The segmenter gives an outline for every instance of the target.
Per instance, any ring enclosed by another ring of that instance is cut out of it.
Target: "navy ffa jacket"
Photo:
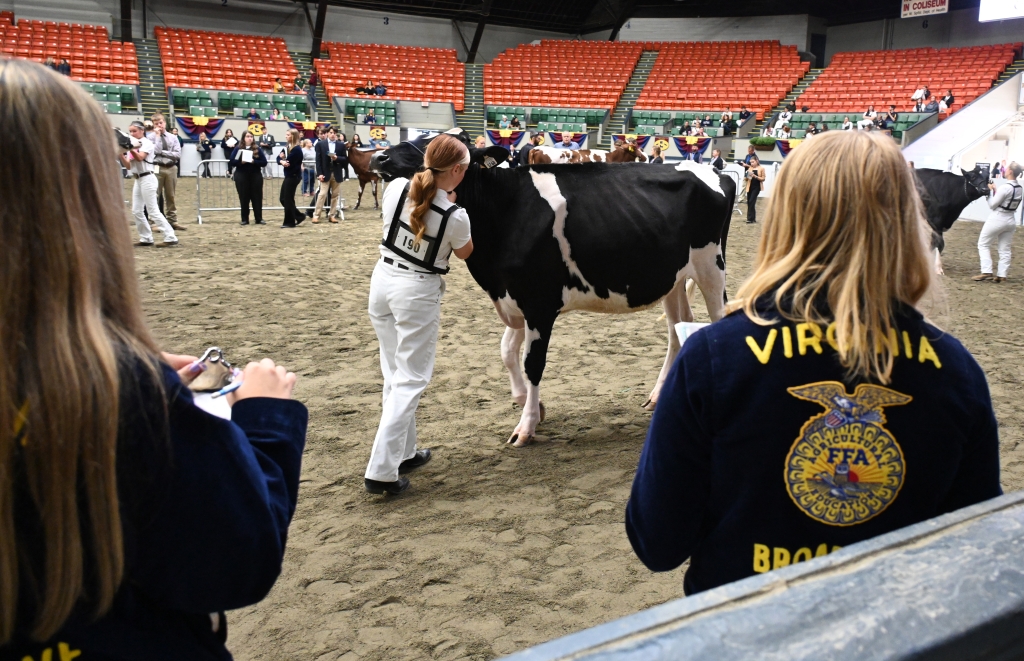
[[[331,161],[329,149],[330,143],[327,139],[318,141],[314,148],[316,156],[316,176],[324,176],[326,181],[333,176],[338,183],[343,180],[349,163],[346,144],[339,140],[334,143],[336,159]]]
[[[296,145],[289,150],[284,158],[279,154],[276,160],[279,165],[283,160],[287,160],[289,165],[283,168],[284,177],[301,177],[303,158],[302,150],[300,146]]]
[[[953,337],[926,323],[918,312],[908,308],[896,314],[898,329],[888,341],[898,351],[889,386],[846,382],[834,347],[834,326],[778,321],[772,326],[758,326],[740,310],[688,337],[666,380],[648,432],[626,510],[626,529],[633,549],[646,566],[655,571],[673,570],[690,557],[683,588],[688,595],[835,551],[842,547],[1000,495],[997,427],[984,374],[968,351]]]
[[[1,661],[129,661],[207,661],[232,659],[224,644],[226,621],[214,633],[210,614],[254,604],[267,594],[280,572],[289,524],[295,508],[307,420],[306,407],[295,401],[266,398],[249,398],[234,404],[231,422],[208,414],[193,404],[191,393],[168,366],[163,366],[167,403],[166,414],[153,386],[126,389],[121,401],[122,414],[117,463],[125,557],[125,577],[109,612],[96,622],[86,606],[73,615],[58,634],[45,643],[30,642],[24,632],[29,623],[20,621],[13,641],[0,648]],[[31,596],[23,589],[21,613],[32,612]]]
[[[257,174],[262,175],[261,169],[267,165],[267,159],[265,154],[261,148],[249,149],[253,154],[253,158],[251,162],[246,163],[241,160],[240,152],[243,147],[237,146],[232,151],[230,157],[230,165],[239,176],[253,174]]]

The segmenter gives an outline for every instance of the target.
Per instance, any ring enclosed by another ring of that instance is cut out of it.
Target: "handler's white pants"
[[[985,222],[979,237],[978,246],[982,273],[993,274],[993,265],[990,248],[993,241],[998,241],[998,272],[994,274],[1000,277],[1006,277],[1010,265],[1012,240],[1015,230],[1015,219],[990,219]]]
[[[141,242],[150,243],[154,241],[153,234],[144,214],[144,208],[148,213],[149,217],[163,233],[163,239],[165,243],[175,243],[177,239],[173,229],[159,209],[157,198],[157,191],[158,183],[156,174],[150,174],[134,180],[132,210],[139,236]]]
[[[440,318],[440,304],[445,288],[444,278],[435,274],[423,274],[401,269],[378,260],[372,275],[369,300],[369,314],[380,343],[380,364],[384,379],[382,415],[365,474],[366,478],[386,482],[397,481],[400,462],[413,457],[416,451],[416,428],[415,415],[420,397],[430,381],[434,365]]]

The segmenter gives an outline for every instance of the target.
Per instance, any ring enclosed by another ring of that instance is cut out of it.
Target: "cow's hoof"
[[[539,403],[540,420],[542,423],[545,419],[546,415],[546,411],[544,406],[542,402]]]
[[[654,411],[656,407],[656,401],[649,397],[642,406],[646,410],[650,412]]]
[[[516,432],[511,435],[507,442],[514,447],[524,447],[534,442],[535,438],[533,434],[526,435]]]
[[[936,269],[936,274],[940,276],[943,276],[944,274],[944,270],[940,268],[938,269]]]

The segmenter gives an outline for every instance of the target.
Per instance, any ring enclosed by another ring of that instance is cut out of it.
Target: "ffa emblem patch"
[[[262,136],[265,129],[265,125],[261,122],[250,122],[248,126],[248,130],[253,136],[258,137]]]
[[[787,456],[785,471],[786,488],[794,503],[809,517],[827,525],[848,526],[865,522],[885,510],[896,498],[904,482],[905,468],[903,453],[895,438],[884,427],[883,407],[908,404],[913,398],[881,386],[860,383],[852,395],[847,393],[843,384],[838,382],[820,382],[787,389],[794,397],[823,405],[826,411],[807,420]]]

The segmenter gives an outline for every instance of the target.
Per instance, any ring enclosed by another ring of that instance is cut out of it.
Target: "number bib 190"
[[[404,223],[400,223],[395,235],[394,242],[395,246],[402,252],[419,260],[423,260],[431,251],[436,238],[424,235],[419,240],[409,226]]]

